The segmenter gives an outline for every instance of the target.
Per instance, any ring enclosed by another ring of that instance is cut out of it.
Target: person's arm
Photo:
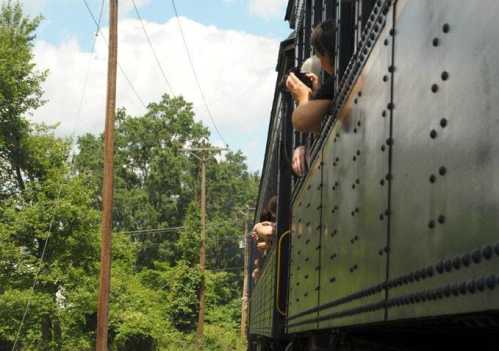
[[[309,132],[320,133],[321,121],[322,117],[327,113],[331,103],[331,100],[323,99],[311,100],[312,90],[302,82],[291,72],[286,82],[286,86],[288,90],[292,94],[294,99],[297,103],[297,106],[294,110],[292,116],[292,122],[294,129],[301,131]],[[317,90],[318,78],[314,76],[314,90]]]
[[[271,240],[275,232],[275,224],[267,221],[268,222],[263,222],[255,224],[254,231],[256,232],[258,239],[261,239],[266,241],[267,242]]]
[[[311,100],[307,99],[298,102],[298,106],[294,110],[292,116],[292,121],[293,127],[297,130],[304,132],[312,132],[316,134],[320,134],[321,125],[321,121],[324,115],[328,112],[331,102],[331,100]]]
[[[305,151],[305,147],[303,146],[299,146],[294,150],[292,158],[292,169],[295,175],[299,177],[301,177],[305,175],[306,170]]]
[[[267,249],[268,249],[268,246],[267,242],[263,241],[257,243],[257,249],[261,254],[265,254]]]

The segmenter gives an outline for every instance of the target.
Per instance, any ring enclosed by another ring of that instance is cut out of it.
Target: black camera
[[[288,92],[286,85],[286,82],[290,73],[294,73],[296,77],[308,87],[312,89],[313,89],[313,84],[312,79],[309,78],[306,74],[306,73],[301,71],[299,67],[295,67],[291,69],[283,76],[279,85],[280,90],[284,92]]]

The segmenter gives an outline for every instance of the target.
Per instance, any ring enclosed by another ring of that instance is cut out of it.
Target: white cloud
[[[251,14],[268,19],[279,17],[279,16],[284,17],[284,11],[287,1],[285,0],[249,0],[249,9]]]
[[[20,0],[24,10],[31,15],[39,15],[49,4],[48,0]],[[133,10],[133,5],[131,0],[123,0],[119,2],[119,7],[120,17],[127,15]],[[150,4],[151,0],[134,0],[136,5],[139,9]],[[91,0],[88,2],[90,7],[97,10],[100,6],[100,1]],[[105,10],[107,13],[108,5],[108,1],[105,1]],[[9,0],[0,0],[0,5],[5,3]]]
[[[279,42],[272,39],[230,30],[222,30],[212,26],[206,26],[185,18],[180,18],[206,98],[220,130],[232,148],[240,148],[249,156],[251,169],[260,169],[276,76],[275,69]],[[43,41],[38,41],[35,48],[36,60],[40,68],[50,68],[49,76],[44,86],[49,102],[33,114],[33,119],[38,122],[61,123],[59,130],[63,135],[103,131],[104,118],[107,48],[102,40],[98,40],[95,55],[82,51],[76,40],[70,40],[57,46]],[[164,24],[146,22],[147,29],[168,78],[177,94],[181,94],[189,101],[193,102],[197,118],[212,130],[212,140],[218,141],[204,108],[187,60],[176,22],[172,19]],[[139,21],[130,19],[120,21],[119,36],[119,61],[145,103],[157,101],[167,89],[145,39]],[[125,106],[131,114],[142,114],[144,110],[122,76],[118,72],[118,106]],[[88,66],[88,83],[80,117],[77,113]],[[263,144],[258,152],[253,151],[255,142]]]
[[[47,0],[22,0],[21,2],[23,6],[27,11],[28,13],[37,14],[41,13],[41,11],[45,6],[47,4]]]
[[[119,2],[119,12],[121,16],[125,15],[134,10],[133,4],[131,0],[125,0]],[[139,9],[143,7],[148,5],[151,1],[152,0],[134,0],[136,5]]]
[[[44,7],[46,6],[47,2],[47,0],[20,0],[20,2],[23,8],[26,12],[27,13],[31,15],[39,15]],[[0,6],[4,5],[9,1],[7,0],[0,0]],[[12,3],[15,3],[16,0],[12,0]]]

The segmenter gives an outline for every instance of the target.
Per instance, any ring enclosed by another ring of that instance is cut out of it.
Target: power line
[[[140,14],[137,6],[135,0],[131,0],[132,3],[135,11],[136,15],[140,22],[144,33],[154,57],[156,62],[165,81],[172,95],[174,95],[174,91],[172,86],[166,76],[165,72],[157,55],[149,35],[147,31],[142,17]]]
[[[149,229],[142,230],[128,231],[120,232],[118,233],[124,234],[153,233],[161,232],[176,231],[184,229],[186,227],[180,226],[176,226],[178,227],[169,227],[165,228]]]
[[[235,267],[230,267],[215,269],[207,269],[207,271],[214,272],[221,272],[235,270],[243,270],[244,267],[242,266],[233,266]]]
[[[194,77],[202,99],[204,105],[210,119],[214,128],[222,142],[227,146],[229,146],[225,140],[219,130],[216,124],[210,109],[208,105],[199,80],[193,62],[190,52],[182,27],[174,0],[171,0],[172,6],[175,14],[179,29],[183,42],[191,69]]]
[[[91,54],[89,57],[88,63],[83,86],[82,91],[82,93],[78,107],[77,114],[77,120],[81,119],[80,118],[83,104],[88,83],[88,81],[93,55],[95,51],[98,34],[100,32],[100,28],[102,21],[104,5],[104,0],[102,0],[99,12],[99,16],[95,35],[93,41],[92,47]]]
[[[36,273],[31,289],[31,293],[34,293],[35,288],[38,283],[38,278],[41,271],[43,262],[45,258],[47,248],[49,240],[51,236],[51,232],[55,217],[55,212],[49,224],[47,238],[45,241],[39,261],[38,269]],[[31,297],[30,295],[26,304],[20,324],[17,331],[14,343],[12,347],[11,351],[15,350],[24,324],[31,304]],[[62,191],[62,187],[64,183],[61,181],[56,199],[56,202],[59,202]]]
[[[39,266],[37,271],[31,288],[31,291],[33,294],[38,283],[38,278],[41,271],[43,262],[45,258],[49,240],[51,236],[51,232],[55,216],[53,215],[49,224],[47,239],[45,241],[39,261]],[[13,346],[11,350],[14,351],[16,348],[20,335],[28,314],[31,303],[31,295],[26,304],[20,324],[17,331]],[[93,41],[92,50],[92,55],[96,45],[96,38],[100,30],[102,19],[103,14],[104,0],[102,0],[99,12],[99,19],[95,21],[97,28],[96,36]],[[81,112],[81,108],[83,103],[85,92],[88,82],[88,78],[90,67],[91,62],[89,58],[88,66],[85,79],[81,97],[77,113],[79,118]],[[62,191],[63,182],[61,182],[56,199],[56,202],[59,202]],[[90,12],[91,12],[87,2],[85,0],[85,5]]]
[[[128,76],[119,62],[118,61],[118,66],[121,73],[127,82],[136,97],[140,102],[145,109],[147,109],[147,107],[143,100],[138,93]],[[87,0],[83,0],[84,3],[89,13],[89,14],[96,25],[98,25],[98,22],[93,12],[89,6]],[[100,29],[98,33],[98,36],[99,34],[106,45],[107,47],[108,45],[107,41],[104,35],[102,35]]]
[[[167,232],[171,232],[178,231],[182,230],[186,228],[185,226],[176,226],[174,227],[168,227],[149,229],[141,229],[130,231],[119,231],[115,232],[118,234],[151,234]],[[236,239],[239,237],[223,236],[221,237],[217,237],[217,239],[228,240]],[[218,227],[219,225],[220,224],[214,222],[212,223],[207,223],[207,227]]]

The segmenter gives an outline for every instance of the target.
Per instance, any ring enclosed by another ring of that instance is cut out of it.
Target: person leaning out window
[[[335,34],[335,25],[333,21],[325,21],[317,26],[313,31],[311,37],[311,42],[320,61],[322,69],[329,75],[322,84],[318,76],[312,73],[305,73],[312,81],[314,87],[310,88],[303,83],[294,73],[290,73],[286,81],[286,87],[293,97],[297,105],[292,115],[292,123],[294,128],[300,131],[307,132],[319,133],[323,116],[329,111],[333,97],[334,67],[333,63]]]

